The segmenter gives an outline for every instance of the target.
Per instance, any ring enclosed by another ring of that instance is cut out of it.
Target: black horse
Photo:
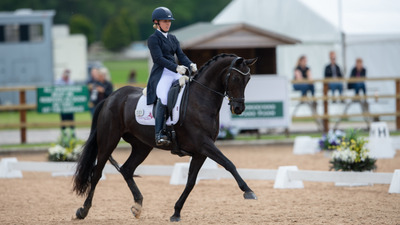
[[[240,114],[245,110],[244,97],[245,88],[250,78],[250,66],[256,62],[257,58],[246,60],[235,55],[220,54],[214,57],[204,65],[190,83],[189,96],[186,115],[183,121],[174,127],[179,144],[179,148],[192,155],[186,187],[175,205],[175,211],[169,220],[174,221],[180,221],[180,213],[185,201],[193,188],[199,171],[208,156],[231,173],[244,193],[244,199],[257,199],[255,195],[238,173],[234,164],[214,145],[219,129],[219,113],[224,97],[228,97],[231,111],[235,114]],[[87,215],[91,206],[96,185],[101,177],[103,169],[108,159],[120,171],[133,195],[135,204],[131,209],[136,218],[140,216],[143,198],[133,178],[135,169],[142,163],[155,146],[154,131],[154,126],[145,126],[138,124],[134,117],[137,103],[142,94],[142,88],[126,86],[119,89],[113,93],[104,101],[97,105],[93,118],[90,134],[78,163],[74,178],[73,190],[79,195],[87,195],[83,208],[79,208],[76,213],[77,219],[84,219]],[[132,152],[124,164],[120,168],[111,155],[121,138],[132,145]]]

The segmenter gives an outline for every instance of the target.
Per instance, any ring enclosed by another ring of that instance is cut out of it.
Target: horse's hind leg
[[[120,138],[115,135],[111,135],[113,136],[106,136],[109,138],[98,139],[98,150],[97,163],[95,167],[93,169],[93,173],[91,177],[91,181],[90,190],[86,199],[84,203],[83,208],[79,208],[76,212],[76,217],[79,219],[84,219],[87,215],[91,207],[94,193],[96,186],[102,175],[102,172],[107,161],[111,155],[111,154],[116,147],[118,143]]]
[[[189,169],[188,179],[186,185],[186,186],[182,194],[176,203],[174,209],[175,210],[173,216],[169,217],[171,222],[176,222],[180,221],[180,213],[183,206],[188,196],[192,190],[195,184],[197,177],[198,173],[207,157],[202,155],[197,154],[192,157],[192,158]]]
[[[133,195],[135,204],[132,206],[131,210],[135,217],[138,218],[140,217],[143,199],[143,197],[133,178],[134,171],[145,159],[153,148],[149,146],[142,143],[137,140],[131,142],[132,147],[132,151],[129,157],[123,165],[121,166],[120,171],[124,178]]]
[[[107,161],[107,158],[103,159],[105,158],[99,159],[99,157],[96,165],[93,169],[93,174],[91,178],[91,183],[90,190],[86,199],[84,203],[83,208],[79,208],[76,212],[76,217],[79,219],[84,219],[87,215],[91,207],[95,188],[98,182],[102,175],[102,171]]]

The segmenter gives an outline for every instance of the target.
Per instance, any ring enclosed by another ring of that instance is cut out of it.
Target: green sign
[[[279,101],[280,102],[253,102],[245,103],[245,111],[240,115],[232,115],[233,120],[234,119],[238,119],[239,118],[243,119],[250,118],[248,119],[259,118],[270,118],[283,117],[283,102]]]
[[[37,111],[40,113],[66,113],[81,112],[88,111],[88,100],[89,92],[87,86],[77,86],[53,86],[43,87],[37,88]]]

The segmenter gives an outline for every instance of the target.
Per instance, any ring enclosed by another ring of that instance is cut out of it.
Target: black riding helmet
[[[156,20],[176,20],[173,17],[172,13],[168,8],[164,7],[159,7],[155,9],[152,14],[152,21],[154,22]]]

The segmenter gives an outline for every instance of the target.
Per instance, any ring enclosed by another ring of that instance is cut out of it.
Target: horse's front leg
[[[223,167],[232,174],[238,184],[239,188],[244,192],[244,198],[247,199],[257,199],[257,198],[254,192],[250,189],[246,183],[241,177],[237,171],[237,170],[234,164],[217,148],[212,140],[209,140],[204,143],[203,153],[208,157],[212,159]]]
[[[174,209],[174,214],[170,217],[170,221],[172,222],[176,222],[180,221],[180,213],[183,206],[188,196],[192,190],[196,182],[197,177],[198,173],[207,157],[202,155],[197,154],[193,156],[191,161],[190,164],[188,178],[185,189],[176,203]]]

